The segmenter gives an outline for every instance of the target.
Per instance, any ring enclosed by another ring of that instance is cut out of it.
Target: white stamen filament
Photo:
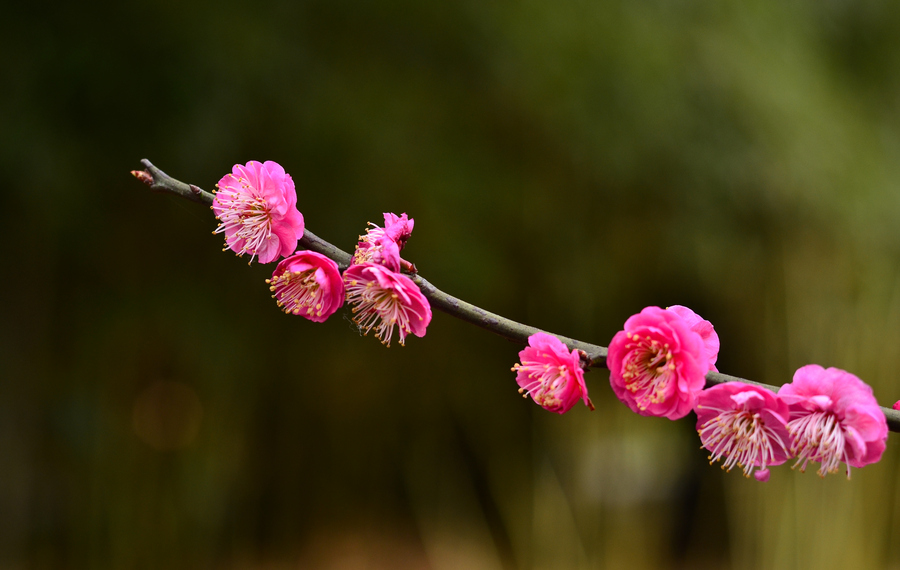
[[[286,313],[291,313],[298,316],[302,311],[309,315],[322,316],[323,292],[315,278],[315,268],[304,271],[285,271],[281,276],[275,276],[270,280],[266,280],[270,285],[270,291],[276,293],[271,297],[276,298],[278,306]]]
[[[742,468],[745,476],[749,477],[755,468],[765,470],[770,462],[775,459],[773,440],[787,453],[786,445],[773,429],[767,426],[758,413],[754,413],[744,410],[722,410],[714,408],[706,408],[718,412],[717,416],[707,421],[698,431],[706,448],[710,450],[710,465],[725,457],[722,469],[729,471],[736,465]]]
[[[828,473],[837,473],[841,461],[847,463],[847,477],[850,478],[850,467],[847,461],[846,440],[843,430],[838,419],[833,413],[821,411],[808,414],[790,421],[787,425],[789,431],[793,439],[791,450],[797,459],[793,467],[800,466],[800,471],[804,472],[809,461],[815,461],[821,463],[817,473],[822,478]]]
[[[421,319],[424,317],[411,308],[404,305],[400,300],[397,292],[390,288],[381,287],[376,281],[365,282],[354,280],[346,283],[347,302],[356,305],[352,310],[355,314],[353,320],[367,335],[374,327],[376,335],[386,346],[390,346],[395,324],[399,329],[399,341],[401,345],[405,344],[406,335],[412,332],[410,321],[410,316]]]
[[[266,241],[272,239],[271,218],[267,202],[256,194],[254,190],[241,179],[239,181],[246,192],[239,192],[227,187],[219,190],[216,195],[216,200],[222,210],[217,217],[221,223],[213,233],[226,233],[226,242],[229,247],[242,240],[244,245],[236,252],[239,257],[248,252],[252,254],[251,261],[253,260]]]
[[[514,365],[513,371],[525,371],[528,378],[533,380],[518,390],[525,397],[531,395],[535,402],[544,407],[552,408],[561,404],[560,391],[566,387],[566,381],[568,374],[568,369],[565,365],[555,366],[545,363],[530,361],[524,361],[523,363]]]

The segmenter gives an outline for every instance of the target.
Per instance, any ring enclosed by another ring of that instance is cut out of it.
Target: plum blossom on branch
[[[699,393],[694,406],[697,416],[697,430],[704,448],[710,451],[710,464],[724,458],[722,468],[728,472],[735,466],[740,467],[748,478],[751,474],[759,481],[767,481],[769,477],[768,467],[782,464],[791,456],[788,448],[790,440],[786,424],[789,413],[788,405],[769,389],[738,382],[715,385]]]
[[[313,322],[324,322],[343,305],[345,295],[342,277],[336,263],[322,254],[310,251],[298,251],[281,261],[277,266],[271,279],[266,280],[278,305],[286,313],[302,316]]]
[[[571,351],[556,337],[543,332],[539,332],[529,337],[527,347],[519,352],[521,364],[515,364],[511,370],[517,373],[516,380],[520,387],[519,392],[525,397],[531,396],[534,401],[546,410],[562,414],[570,410],[580,398],[591,410],[595,408],[588,397],[588,392],[584,379],[582,353],[576,350]]]
[[[390,346],[395,325],[398,331],[400,345],[404,345],[406,336],[411,333],[419,337],[424,336],[432,317],[432,313],[428,301],[409,277],[393,271],[379,264],[367,262],[360,265],[353,265],[344,272],[344,282],[347,293],[347,302],[353,305],[354,321],[365,334],[374,328],[377,336],[386,346]]]
[[[232,172],[221,178],[211,208],[221,223],[213,233],[225,233],[227,249],[232,249],[239,257],[250,252],[252,261],[258,255],[260,263],[267,263],[279,257],[287,257],[296,250],[298,241],[304,234],[304,218],[296,208],[297,198],[292,179],[278,163],[271,161],[262,162],[251,161],[244,165],[234,165]]]
[[[718,338],[711,324],[686,307],[678,306],[672,308],[647,307],[627,320],[622,331],[618,332],[610,343],[607,361],[612,389],[620,400],[640,415],[666,417],[673,420],[684,417],[692,410],[695,396],[705,387],[707,371],[714,370],[719,346]]]
[[[707,397],[701,395],[700,388],[736,382],[746,385],[760,386],[774,393],[779,388],[718,372],[715,366],[719,346],[718,338],[710,324],[685,307],[674,306],[666,310],[672,315],[659,318],[664,325],[655,328],[642,317],[630,323],[614,338],[609,351],[605,347],[558,335],[552,335],[570,350],[582,352],[583,366],[610,367],[613,388],[623,401],[640,413],[675,418],[687,414],[695,402]],[[241,195],[243,172],[237,166],[223,179],[230,195],[223,194],[220,202],[223,207],[228,206],[228,198],[237,209],[231,215],[222,209],[221,230],[226,236],[226,244],[239,252],[254,254],[263,262],[263,251],[268,261],[289,256],[298,248],[317,253],[333,261],[340,270],[345,270],[353,264],[352,255],[315,235],[306,228],[298,211],[296,215],[280,205],[291,202],[290,196],[283,194],[279,206],[267,210],[257,201],[257,210]],[[827,395],[832,404],[826,404],[820,394],[804,395],[791,404],[791,417],[788,428],[793,424],[793,433],[802,435],[808,424],[827,428],[822,419],[825,411],[840,419],[837,423],[843,431],[845,445],[839,456],[851,467],[877,460],[883,450],[882,430],[900,431],[900,410],[878,407],[869,388],[869,396],[864,396],[860,390],[854,391],[855,407],[842,405],[844,401],[834,395]],[[411,282],[429,306],[520,344],[528,344],[529,338],[537,333],[551,334],[534,327],[513,321],[445,293],[416,273],[414,265],[400,259],[400,272],[391,271]],[[149,160],[143,159],[144,169],[132,171],[132,175],[156,192],[173,194],[193,202],[212,206],[217,197],[195,185],[182,182],[171,177],[153,165]],[[270,282],[278,301],[291,303],[303,313],[309,299],[302,294],[312,295],[313,281],[324,291],[325,285],[332,283],[332,277],[310,280],[308,274],[304,286],[289,287],[288,281],[272,283],[278,277],[277,270]],[[804,456],[802,466],[808,461],[819,461],[827,471],[834,466],[834,455],[825,454],[812,438],[800,439],[793,435],[791,445],[793,452]],[[403,220],[404,216],[386,217],[384,228],[372,227],[367,233],[374,245],[379,239],[378,234],[395,225],[399,231],[393,239],[398,253],[412,229],[413,219]],[[416,317],[408,322],[408,330],[395,322],[400,329],[402,339],[408,333],[416,334],[416,324],[430,320],[430,308],[426,319],[422,304],[413,304],[418,312]],[[268,236],[247,230],[239,236],[244,220],[253,221],[255,230],[268,227],[272,235],[277,236],[277,247]],[[377,265],[390,270],[379,262],[388,257],[388,263],[393,265],[393,246],[388,242]],[[322,293],[322,317],[336,302],[333,295],[330,303]],[[368,269],[365,274],[376,281],[381,270]],[[268,211],[269,226],[258,223],[263,211]],[[408,285],[398,286],[412,299],[416,295]],[[268,170],[261,175],[277,179],[281,172]],[[752,407],[755,397],[748,395],[742,405]],[[746,468],[750,460],[741,455],[742,468]],[[384,326],[383,318],[379,323],[373,320],[373,327]],[[883,421],[883,425],[873,426],[871,421]],[[357,300],[363,300],[362,291],[356,293]],[[287,220],[278,221],[277,216],[287,216]],[[296,212],[296,195],[291,205]],[[229,240],[229,228],[233,229],[233,237]],[[762,468],[753,475],[759,478],[758,473],[767,470]],[[662,309],[654,308],[656,317]],[[776,464],[767,460],[766,467]],[[795,406],[803,409],[795,414]],[[286,228],[293,229],[293,238]]]
[[[790,407],[790,420],[786,426],[792,437],[791,452],[797,459],[796,465],[804,472],[809,461],[821,463],[817,473],[823,477],[828,473],[837,473],[841,462],[846,463],[846,475],[850,479],[850,467],[861,467],[879,461],[886,447],[888,428],[885,416],[874,397],[871,387],[854,375],[838,368],[825,368],[812,364],[800,368],[795,373],[792,383],[783,385],[778,394]]]

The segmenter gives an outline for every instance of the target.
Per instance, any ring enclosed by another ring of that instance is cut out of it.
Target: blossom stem
[[[416,273],[409,276],[436,309],[512,341],[522,344],[528,344],[528,337],[537,332],[548,332],[500,316],[445,293]],[[169,176],[146,159],[142,159],[145,170],[131,172],[135,177],[156,192],[171,193],[197,203],[211,205],[215,196],[192,184],[187,184]],[[332,259],[343,269],[349,267],[353,256],[315,235],[307,228],[298,246],[322,254]],[[571,349],[585,352],[592,367],[606,368],[607,348],[555,334],[550,332]],[[728,382],[740,382],[760,386],[776,392],[778,387],[738,377],[716,372],[710,372],[705,375],[707,387]],[[900,410],[882,407],[890,431],[900,432]],[[401,268],[407,273],[414,273],[414,266]]]

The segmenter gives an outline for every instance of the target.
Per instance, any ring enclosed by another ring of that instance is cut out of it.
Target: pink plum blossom
[[[704,448],[710,451],[710,464],[724,458],[722,468],[729,471],[736,465],[742,469],[746,478],[753,474],[757,480],[766,481],[769,476],[768,467],[783,464],[789,457],[788,446],[791,440],[786,426],[789,416],[789,406],[774,393],[767,389],[738,382],[727,382],[703,390],[697,395],[694,407],[698,418],[696,426]]]
[[[304,231],[304,219],[296,207],[297,198],[293,181],[280,165],[272,161],[262,163],[251,161],[244,165],[235,164],[231,173],[226,175],[219,181],[212,208],[220,224],[214,233],[225,233],[227,249],[234,250],[239,257],[246,253],[251,254],[251,261],[258,256],[259,263],[267,263],[281,256],[286,257],[295,251]]]
[[[691,411],[695,395],[705,386],[705,374],[712,369],[716,358],[700,333],[692,328],[706,329],[702,322],[683,318],[679,310],[665,310],[658,307],[648,307],[627,320],[623,331],[619,331],[609,344],[607,362],[610,372],[610,383],[617,397],[640,415],[664,417],[674,420],[685,416]],[[706,336],[710,346],[719,344],[714,331],[709,331]]]
[[[572,408],[580,398],[590,409],[594,409],[587,392],[581,360],[577,350],[570,351],[557,337],[539,331],[528,338],[528,347],[519,352],[521,364],[515,364],[511,371],[517,372],[516,381],[520,387],[519,391],[524,397],[531,396],[534,401],[548,411],[563,414]]]
[[[352,310],[355,315],[353,320],[366,334],[374,328],[377,336],[385,345],[390,346],[395,324],[399,331],[399,344],[404,345],[407,334],[411,333],[419,337],[424,336],[432,315],[429,302],[411,279],[384,266],[375,263],[367,262],[359,265],[353,265],[345,271],[343,276],[348,302],[355,305]]]
[[[266,280],[278,305],[285,313],[299,315],[314,322],[323,322],[340,308],[344,301],[344,285],[338,266],[333,260],[321,254],[310,251],[300,251],[279,262],[271,278]]]
[[[900,410],[900,401],[896,401],[892,406],[892,409],[895,410]]]
[[[886,419],[873,394],[871,387],[854,375],[838,368],[825,368],[811,363],[795,371],[792,383],[783,385],[777,394],[790,406],[790,418],[787,427],[792,437],[791,452],[795,457],[802,473],[810,460],[821,464],[817,472],[822,478],[828,473],[837,473],[841,461],[847,465],[847,476],[850,477],[850,467],[861,467],[879,461],[885,449],[888,432]]]
[[[366,235],[360,237],[353,259],[353,264],[361,264],[370,262],[385,266],[394,271],[400,271],[400,253],[411,234],[414,224],[414,219],[408,219],[405,213],[400,216],[390,213],[384,213],[384,228],[380,227],[370,222],[371,227],[367,229]]]

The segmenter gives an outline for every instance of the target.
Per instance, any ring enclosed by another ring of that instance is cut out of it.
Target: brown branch
[[[537,332],[549,332],[502,317],[443,292],[415,272],[415,265],[405,262],[403,269],[419,287],[434,308],[507,339],[522,344],[527,344],[528,337]],[[148,159],[142,159],[146,170],[130,172],[139,180],[156,192],[171,193],[200,204],[211,205],[215,196],[194,185],[176,180],[157,168]],[[322,239],[306,229],[299,243],[300,247],[326,255],[344,268],[350,265],[352,258],[350,254]],[[584,351],[592,367],[606,368],[607,348],[550,333],[557,337],[571,349]],[[778,387],[716,372],[708,372],[706,376],[706,385],[710,386],[727,382],[739,382],[761,386],[777,393]],[[890,431],[900,432],[900,411],[882,407]]]

